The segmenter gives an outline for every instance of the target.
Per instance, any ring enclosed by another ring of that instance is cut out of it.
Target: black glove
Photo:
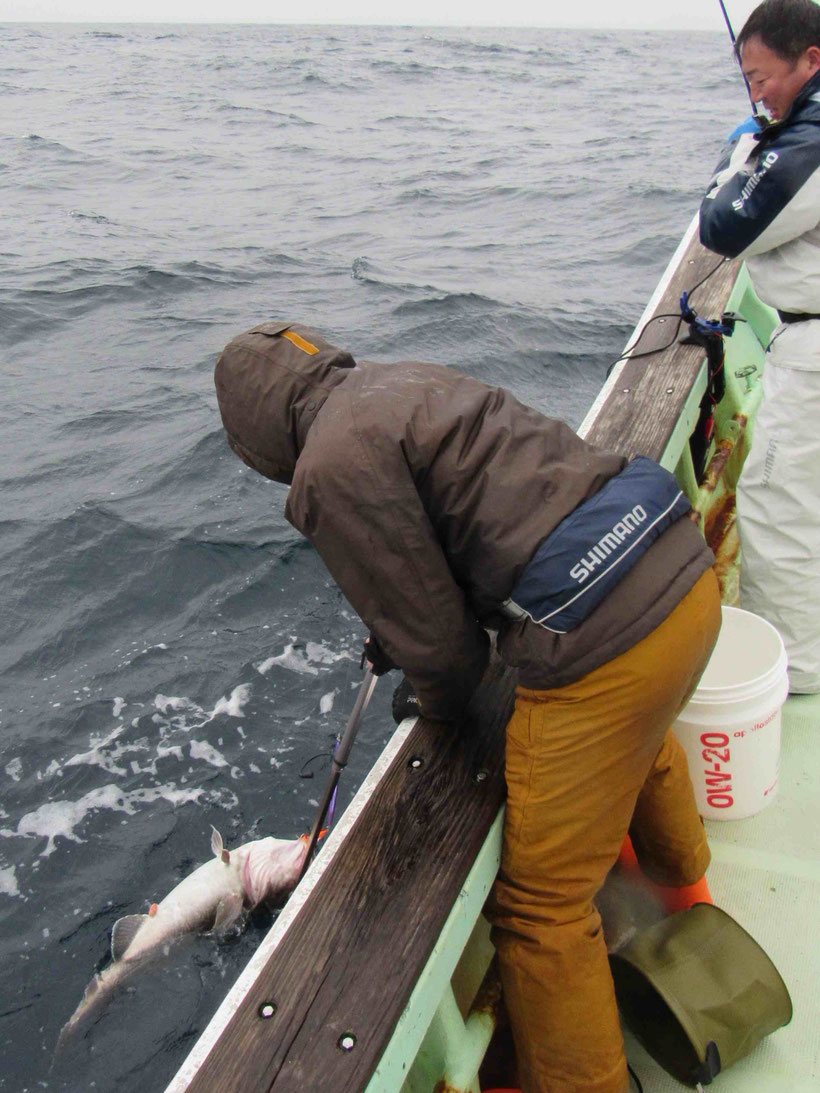
[[[373,674],[378,677],[398,667],[389,657],[379,645],[372,632],[365,641],[361,661],[361,667],[364,668],[366,662],[370,662]]]
[[[392,712],[395,723],[400,724],[405,718],[421,716],[421,709],[418,697],[408,679],[405,676],[395,690],[392,701]]]

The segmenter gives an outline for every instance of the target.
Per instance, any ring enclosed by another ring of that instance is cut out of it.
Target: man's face
[[[762,103],[772,118],[776,120],[783,117],[804,85],[820,68],[820,49],[812,46],[794,63],[785,59],[765,45],[756,34],[745,42],[741,51],[743,71],[749,83],[754,101]]]

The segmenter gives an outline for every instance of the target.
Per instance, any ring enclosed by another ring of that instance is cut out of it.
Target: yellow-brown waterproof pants
[[[600,919],[593,902],[629,831],[642,869],[652,880],[676,887],[691,884],[703,877],[710,857],[702,822],[698,815],[684,753],[668,729],[689,698],[707,662],[720,628],[720,602],[716,578],[711,570],[704,574],[671,615],[638,645],[568,686],[540,692],[518,688],[514,712],[507,729],[506,773],[508,796],[501,869],[488,909],[499,956],[503,988],[515,1040],[523,1093],[626,1093],[629,1084],[613,988]]]

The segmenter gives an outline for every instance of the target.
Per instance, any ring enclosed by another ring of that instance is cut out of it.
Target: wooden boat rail
[[[167,1093],[358,1093],[478,1090],[477,1070],[493,1029],[493,1001],[479,988],[492,955],[481,910],[499,865],[504,796],[504,728],[513,703],[514,675],[496,660],[473,701],[465,727],[456,734],[421,718],[400,728],[265,941],[168,1088]],[[613,371],[579,432],[594,444],[624,453],[649,455],[675,471],[692,498],[701,495],[687,446],[707,380],[702,348],[677,344],[653,356],[621,362]],[[731,304],[751,317],[739,327],[729,366],[721,438],[742,435],[743,399],[758,398],[755,385],[773,319],[749,294],[752,290],[736,262],[724,262],[691,300],[704,317],[716,318]],[[718,260],[697,243],[693,226],[684,238],[637,330],[655,315],[678,313],[678,297],[713,269]],[[672,319],[651,324],[636,351],[641,352],[667,344],[676,325]]]

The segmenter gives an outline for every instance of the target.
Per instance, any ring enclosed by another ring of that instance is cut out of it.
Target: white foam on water
[[[12,866],[8,867],[0,867],[0,894],[4,894],[10,896],[23,898],[18,885],[15,868]]]
[[[320,700],[320,710],[321,714],[327,714],[332,711],[335,697],[337,691],[335,690],[322,696]]]
[[[332,664],[344,659],[355,659],[354,655],[348,650],[344,650],[338,653],[331,650],[324,645],[308,641],[306,648],[306,654],[309,661],[324,664]]]
[[[22,760],[18,757],[10,761],[5,768],[6,772],[14,781],[19,783],[22,769]]]
[[[164,714],[168,715],[170,711],[192,710],[202,713],[202,709],[195,703],[186,697],[166,696],[162,694],[156,694],[154,701],[154,705],[157,710]]]
[[[95,765],[113,774],[126,774],[125,768],[117,764],[117,760],[122,756],[131,752],[148,750],[147,740],[143,740],[130,744],[118,744],[115,748],[110,748],[111,744],[115,742],[125,729],[125,724],[118,724],[113,730],[103,737],[92,735],[89,741],[90,747],[88,751],[74,755],[64,762],[63,766]],[[47,773],[51,772],[53,768],[49,767]]]
[[[322,644],[310,641],[303,648],[297,647],[295,640],[286,646],[283,652],[277,656],[269,658],[254,667],[263,675],[276,665],[303,674],[318,675],[320,670],[316,665],[330,666],[343,659],[356,659],[353,653],[348,650],[337,652]]]
[[[254,667],[264,676],[272,667],[277,666],[302,674],[318,675],[319,669],[310,664],[305,654],[299,650],[296,650],[293,644],[289,644],[279,656],[269,658]]]
[[[240,684],[231,693],[229,698],[222,697],[208,716],[212,719],[223,713],[233,717],[243,717],[242,709],[251,696],[251,684]]]
[[[122,697],[115,697],[113,707],[112,714],[115,718],[119,717],[120,713],[127,703],[125,701]]]
[[[202,759],[216,767],[224,767],[229,766],[228,762],[220,752],[207,741],[191,740],[190,745],[190,754],[192,759]]]
[[[182,696],[168,696],[161,694],[156,694],[153,704],[158,713],[169,718],[171,726],[183,729],[187,732],[195,728],[200,728],[221,714],[233,717],[242,717],[244,707],[251,696],[251,684],[245,683],[236,686],[228,697],[222,696],[211,711],[207,712],[190,698]],[[153,718],[156,724],[161,722],[161,718],[156,713]],[[193,718],[189,724],[188,717],[189,713]]]
[[[132,815],[136,813],[138,805],[149,804],[161,799],[166,800],[174,806],[202,801],[220,801],[226,796],[236,803],[235,795],[215,793],[199,788],[181,790],[170,784],[125,792],[113,783],[91,791],[76,801],[69,800],[49,802],[22,817],[15,830],[0,828],[0,836],[7,837],[46,838],[47,843],[39,857],[49,857],[56,848],[55,841],[58,837],[79,843],[86,841],[74,832],[90,813],[107,809]]]
[[[183,756],[183,751],[181,745],[168,745],[158,744],[156,750],[156,755],[157,759],[161,759],[170,756],[182,762]],[[152,765],[155,771],[156,761]]]

